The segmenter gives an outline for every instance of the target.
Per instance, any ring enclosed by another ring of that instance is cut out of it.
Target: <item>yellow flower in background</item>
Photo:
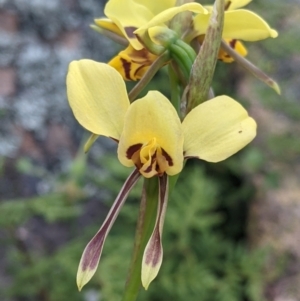
[[[234,154],[250,142],[256,136],[256,123],[239,103],[227,96],[216,97],[199,105],[189,112],[181,123],[176,111],[168,99],[158,91],[149,91],[145,97],[136,100],[130,104],[124,82],[120,74],[111,66],[89,60],[74,61],[70,64],[67,79],[67,90],[68,100],[75,117],[82,126],[92,133],[109,137],[118,142],[118,158],[123,165],[135,168],[124,184],[102,226],[86,247],[83,253],[79,266],[77,277],[77,283],[80,290],[90,280],[97,268],[106,237],[121,208],[124,203],[129,192],[136,183],[141,175],[147,178],[158,176],[160,189],[158,198],[159,202],[157,216],[153,232],[145,249],[142,265],[142,283],[146,289],[156,276],[162,263],[163,252],[161,240],[162,230],[168,197],[168,177],[180,173],[185,159],[196,158],[211,162],[219,162]]]
[[[104,13],[108,18],[95,19],[95,24],[100,27],[123,37],[128,41],[129,45],[126,49],[122,51],[108,63],[110,65],[120,72],[124,80],[139,80],[148,69],[157,57],[157,56],[146,50],[135,34],[136,30],[143,27],[147,24],[151,25],[151,21],[154,20],[155,24],[165,27],[167,22],[173,18],[178,13],[188,10],[198,13],[203,13],[207,11],[198,3],[189,3],[176,7],[176,0],[162,0],[158,1],[142,0],[109,0],[105,6]]]
[[[224,26],[223,31],[223,37],[227,43],[241,55],[246,57],[247,53],[247,50],[239,40],[250,41],[256,41],[265,39],[271,37],[275,39],[278,35],[277,31],[271,28],[261,17],[249,10],[240,9],[253,0],[227,0],[225,3]],[[210,13],[205,15],[201,14],[196,15],[194,19],[194,26],[195,32],[194,36],[201,36],[205,34],[208,26],[209,19],[211,14]],[[225,62],[232,62],[233,58],[228,55],[224,50],[220,49],[219,55],[219,59]],[[208,11],[212,10],[212,6],[207,6]]]
[[[144,48],[140,50],[135,50],[130,44],[126,49],[118,53],[119,54],[107,63],[117,70],[122,76],[124,80],[138,80],[142,78],[142,77],[157,57],[157,56],[151,53]]]

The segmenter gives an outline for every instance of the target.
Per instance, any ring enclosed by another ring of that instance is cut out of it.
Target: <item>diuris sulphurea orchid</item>
[[[144,1],[146,0],[109,0],[105,7],[104,13],[108,18],[95,19],[95,24],[101,28],[109,31],[124,38],[124,40],[128,42],[128,46],[123,50],[108,63],[110,65],[120,72],[124,80],[131,80],[135,81],[140,79],[145,73],[157,57],[157,54],[151,53],[142,43],[135,34],[136,30],[154,21],[163,28],[175,15],[185,11],[191,11],[197,13],[206,13],[207,11],[198,3],[189,3],[179,6],[175,6],[177,0]]]
[[[253,0],[226,0],[225,3],[224,26],[223,31],[223,37],[227,44],[242,56],[247,56],[247,50],[240,40],[249,41],[259,41],[271,37],[275,39],[278,35],[277,31],[273,29],[258,15],[249,10],[239,8],[246,6],[246,5]],[[196,15],[193,21],[194,25],[194,30],[193,37],[198,36],[201,41],[206,32],[210,16],[211,13],[205,15]],[[225,62],[229,63],[235,60],[221,48],[219,52],[219,59]],[[213,7],[211,6],[204,6],[210,13]]]
[[[130,191],[141,176],[147,178],[158,177],[159,183],[158,208],[153,232],[146,246],[142,263],[142,284],[146,289],[156,276],[162,263],[163,252],[162,245],[162,231],[168,198],[169,177],[179,174],[182,170],[186,159],[191,158],[196,158],[210,162],[219,162],[233,155],[253,140],[256,134],[256,123],[239,103],[227,96],[218,96],[197,106],[187,114],[185,118],[181,121],[175,109],[167,98],[158,91],[149,91],[145,96],[130,103],[123,78],[113,67],[103,63],[99,63],[89,60],[71,61],[67,77],[67,94],[69,103],[75,117],[82,126],[92,133],[109,137],[118,142],[118,148],[117,153],[119,161],[124,165],[133,169],[112,206],[102,226],[85,248],[78,268],[77,283],[80,290],[89,281],[96,271],[99,262],[105,239]]]

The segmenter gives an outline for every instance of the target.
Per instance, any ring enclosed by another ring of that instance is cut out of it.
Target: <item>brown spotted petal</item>
[[[159,271],[162,261],[163,257],[162,236],[163,227],[167,205],[168,197],[168,188],[169,186],[168,181],[168,177],[165,173],[162,177],[159,177],[159,199],[156,220],[153,232],[146,246],[143,257],[142,264],[142,273],[141,271],[142,284],[146,290],[157,275]]]
[[[124,80],[131,80],[135,81],[140,79],[152,64],[157,57],[157,56],[149,52],[145,49],[139,50],[135,50],[130,44],[126,49],[118,53],[118,55],[113,58],[108,64],[117,70],[122,76]]]
[[[160,174],[164,172],[171,176],[177,174],[183,169],[183,135],[181,122],[175,109],[170,102],[164,95],[157,91],[149,91],[146,96],[135,101],[131,104],[125,116],[124,125],[121,137],[119,141],[118,150],[118,157],[121,163],[125,166],[137,166],[144,177],[149,178],[156,174]],[[133,154],[138,151],[140,153]]]
[[[134,186],[140,177],[140,173],[135,169],[130,175],[125,182],[123,186],[111,208],[105,220],[100,229],[88,244],[85,249],[82,255],[79,265],[77,275],[77,285],[79,290],[91,279],[95,272],[98,266],[102,251],[105,240],[118,214],[128,195],[130,191]]]

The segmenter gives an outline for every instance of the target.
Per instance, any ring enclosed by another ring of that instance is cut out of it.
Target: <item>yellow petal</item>
[[[187,3],[180,6],[174,7],[163,11],[159,14],[152,18],[147,24],[143,24],[143,26],[139,27],[139,29],[135,31],[136,34],[141,35],[148,29],[152,27],[161,25],[166,22],[170,20],[176,15],[182,12],[187,11],[191,11],[197,13],[207,13],[207,11],[204,7],[197,3]]]
[[[136,1],[138,2],[146,7],[152,12],[153,16],[154,16],[167,9],[174,7],[176,3],[176,0],[163,0],[157,1],[141,0]]]
[[[203,103],[196,107],[187,115],[182,124],[184,133],[184,149],[186,157],[197,157],[206,161],[213,162],[219,162],[229,157],[241,149],[254,139],[256,132],[256,123],[248,114],[246,110],[237,102],[228,96],[220,96]]]
[[[248,10],[236,10],[232,11],[225,11],[223,34],[223,38],[232,39],[239,39],[247,41],[255,41],[265,39],[269,37],[276,38],[278,35],[277,31],[271,29],[267,23],[260,17],[256,14]],[[194,28],[198,35],[205,34],[206,30],[207,30],[209,18],[211,16],[207,15],[199,14],[194,19]]]
[[[181,127],[181,123],[176,111],[167,98],[157,91],[149,91],[146,96],[132,103],[125,117],[124,129],[121,136],[118,149],[118,156],[121,163],[126,166],[131,166],[135,163],[128,157],[128,149],[137,145],[144,145],[146,150],[148,143],[153,150],[153,144],[158,145],[169,156],[168,158],[171,163],[166,171],[167,174],[172,175],[179,173],[182,169],[183,165],[183,136]],[[161,153],[156,155],[161,159]]]
[[[113,68],[106,64],[97,62],[90,60],[81,60],[79,61],[74,61],[70,63],[67,78],[67,94],[70,105],[77,121],[85,128],[94,134],[107,136],[119,140],[123,127],[125,114],[129,106],[129,102],[124,81],[118,72]]]
[[[153,13],[144,5],[140,4],[133,0],[126,0],[128,1],[120,0],[111,0],[107,2],[104,11],[105,15],[115,23],[121,31],[123,35],[127,38],[130,43],[135,49],[139,50],[143,48],[142,44],[138,41],[136,37],[133,33],[136,29],[148,22],[154,17]]]
[[[246,5],[252,1],[253,0],[228,0],[225,2],[225,6],[226,10],[234,10],[238,8],[246,6]]]
[[[122,51],[109,62],[108,64],[116,69],[122,76],[124,80],[131,80],[135,81],[140,79],[152,64],[157,57],[151,53],[146,50],[147,49],[135,50],[130,44],[126,49]]]
[[[105,18],[98,18],[100,19],[95,19],[94,21],[96,25],[102,28],[113,32],[120,36],[124,36],[123,35],[122,31],[118,28],[118,26],[109,19]]]
[[[237,10],[233,11],[229,11],[225,13],[224,26],[223,36],[226,38],[231,38],[240,39],[248,41],[255,41],[265,39],[269,37],[276,38],[278,35],[277,31],[273,30],[269,26],[261,17],[254,13],[248,10]]]
[[[232,48],[239,54],[244,57],[247,55],[247,50],[243,44],[243,43],[238,40],[234,39],[225,39],[226,43]],[[234,61],[234,60],[224,49],[223,51],[222,46],[219,51],[218,58],[220,60],[226,63],[230,63]]]

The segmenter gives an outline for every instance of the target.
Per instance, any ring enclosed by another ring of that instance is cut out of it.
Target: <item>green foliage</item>
[[[218,165],[216,170],[208,171],[206,166],[191,161],[181,176],[169,202],[163,235],[164,259],[160,273],[147,292],[142,289],[138,300],[153,301],[165,300],[238,301],[244,300],[255,301],[262,301],[264,280],[262,270],[265,255],[260,251],[249,251],[242,239],[236,239],[236,229],[245,228],[244,219],[231,220],[229,212],[234,211],[241,198],[248,198],[244,187],[234,189],[237,196],[221,197],[227,185],[222,173],[234,172],[235,168],[233,162],[231,168]],[[79,293],[75,285],[76,271],[82,251],[86,244],[99,228],[104,217],[92,223],[83,230],[78,230],[77,220],[84,207],[80,197],[70,203],[70,195],[61,189],[74,177],[65,173],[64,182],[59,185],[60,192],[30,199],[9,201],[2,203],[0,209],[3,214],[1,225],[3,229],[8,229],[6,242],[10,250],[8,255],[9,271],[15,281],[3,291],[3,298],[22,298],[26,297],[30,300],[43,300],[58,301],[71,300],[78,301],[85,300],[89,294],[100,292],[98,298],[104,301],[118,300],[122,294],[132,251],[141,190],[142,180],[129,197],[107,239],[98,271],[90,284]],[[60,222],[68,222],[73,238],[61,245],[57,245],[52,251],[44,248],[30,247],[14,234],[17,230],[37,216],[43,219],[48,226]],[[128,169],[121,166],[114,157],[107,157],[97,161],[98,170],[100,165],[105,165],[105,171],[100,178],[94,175],[95,170],[91,169],[86,181],[106,190],[101,200],[109,206],[128,174]],[[79,170],[83,173],[86,169],[83,164]],[[76,176],[82,179],[84,174]],[[77,183],[77,189],[83,190]],[[70,172],[75,169],[71,165]],[[215,176],[208,176],[212,172]]]

